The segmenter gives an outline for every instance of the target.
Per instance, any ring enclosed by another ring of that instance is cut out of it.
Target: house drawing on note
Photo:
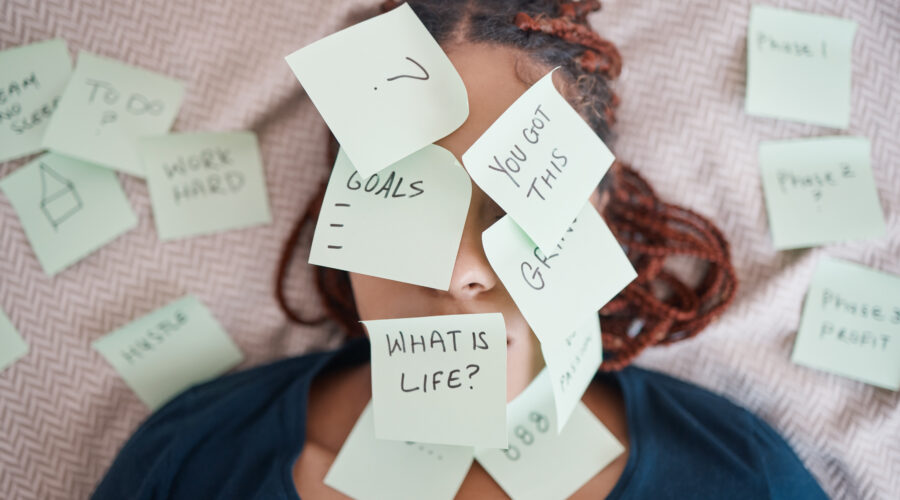
[[[41,182],[41,192],[40,207],[45,216],[55,230],[67,219],[82,209],[83,205],[81,198],[73,182],[52,169],[48,164],[41,162],[39,166]]]

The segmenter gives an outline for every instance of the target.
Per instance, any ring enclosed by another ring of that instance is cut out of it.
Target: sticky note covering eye
[[[114,172],[97,166],[48,152],[0,181],[0,187],[9,199],[18,214],[24,230],[39,261],[47,275],[54,275],[137,225],[137,220]]]
[[[339,153],[327,187],[312,244],[309,263],[444,290],[448,289],[471,197],[471,183],[465,171],[450,152],[436,145],[430,145],[370,177],[363,177],[355,169],[343,149]]]
[[[449,59],[408,5],[404,4],[389,12],[350,27],[311,44],[289,55],[285,59],[331,130],[362,177],[366,177],[449,134],[460,126],[468,117],[468,100],[464,84]]]
[[[54,39],[0,52],[0,162],[16,158],[40,151],[44,134],[71,73],[71,62],[64,39]]]
[[[541,346],[548,376],[553,393],[556,411],[557,432],[561,432],[571,414],[582,398],[602,362],[602,340],[599,318],[596,314],[591,316],[579,328],[560,339],[549,341]]]
[[[160,239],[164,240],[270,223],[271,217],[263,170],[256,135],[250,132],[208,133],[207,132],[174,134],[141,138],[137,145],[145,171],[154,212],[154,216]]]
[[[26,355],[29,349],[28,346],[19,334],[10,320],[3,310],[0,308],[0,371],[5,369],[18,359]]]
[[[542,78],[513,103],[463,155],[463,163],[475,183],[501,207],[545,253],[550,253],[564,233],[569,224],[577,215],[615,158],[597,135],[557,91],[552,83],[552,72]]]
[[[454,498],[470,467],[473,459],[473,447],[455,446],[375,439],[372,405],[370,401],[354,426],[324,479],[325,484],[353,498],[360,500],[401,499],[418,500],[427,498],[437,500]]]
[[[900,389],[900,277],[890,275],[853,263],[824,256],[819,262],[805,300],[803,313],[792,356],[793,362],[896,391]]]
[[[138,136],[162,134],[169,130],[178,112],[184,91],[181,83],[158,74],[81,51],[71,79],[65,90],[44,138],[44,146],[56,152],[142,177],[143,171],[137,154],[135,142]]]
[[[849,125],[851,72],[851,50],[856,27],[854,22],[837,18],[756,5],[751,10],[747,39],[747,73],[746,112],[753,115],[780,118],[845,129]]]
[[[506,329],[501,313],[454,315],[386,320],[363,321],[370,336],[375,433],[379,439],[407,440],[431,443],[493,447],[506,447]]]
[[[152,410],[157,408],[188,387],[219,375],[241,362],[244,356],[207,309],[195,297],[188,295],[134,321],[93,342],[92,346],[111,364],[142,401]]]
[[[826,137],[820,138],[784,141],[768,141],[760,144],[759,160],[774,246],[779,249],[805,247],[831,242],[883,236],[887,232],[869,161],[871,148],[867,139],[855,137]]]

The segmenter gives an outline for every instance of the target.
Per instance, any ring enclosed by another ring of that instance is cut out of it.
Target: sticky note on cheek
[[[44,134],[71,73],[71,61],[65,43],[61,38],[14,48],[0,52],[0,127],[0,162],[16,158],[40,151]]]
[[[583,325],[563,338],[545,343],[541,347],[555,403],[557,432],[561,432],[593,379],[602,362],[602,341],[600,324],[598,315],[591,315]]]
[[[0,371],[4,370],[14,362],[28,353],[28,346],[19,334],[10,320],[3,310],[0,310]]]
[[[559,93],[553,85],[551,72],[542,78],[513,103],[463,155],[463,163],[472,178],[525,232],[546,253],[550,253],[584,205],[613,161],[613,155],[590,127]]]
[[[453,315],[387,320],[364,321],[371,342],[372,384],[376,436],[380,439],[407,440],[432,443],[489,447],[506,447],[506,332],[502,313]]]
[[[176,116],[185,90],[180,82],[146,70],[126,65],[116,61],[81,52],[71,79],[63,94],[53,118],[47,129],[43,144],[47,148],[62,154],[142,177],[143,169],[137,154],[135,141],[140,136],[162,134],[169,130]]]
[[[457,129],[468,117],[468,100],[464,84],[449,59],[409,6],[404,4],[389,12],[350,27],[307,46],[289,55],[285,59],[331,130],[362,177],[368,177]]]
[[[803,313],[792,356],[793,362],[896,391],[900,389],[900,277],[890,275],[853,263],[823,256],[819,262],[806,297]]]
[[[342,149],[339,153],[327,187],[312,243],[309,263],[442,290],[448,290],[471,197],[471,181],[452,153],[436,145],[430,145],[376,174],[365,178],[357,172]]]

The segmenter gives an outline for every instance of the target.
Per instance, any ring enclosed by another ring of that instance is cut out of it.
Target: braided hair
[[[618,370],[630,363],[643,349],[656,344],[668,344],[694,336],[720,315],[733,299],[738,282],[730,258],[729,245],[718,228],[708,220],[691,210],[661,201],[650,186],[632,167],[616,160],[598,189],[609,193],[609,201],[603,209],[603,217],[637,271],[638,277],[600,310],[604,356],[601,370]],[[598,0],[566,2],[555,0],[412,0],[407,2],[439,44],[457,41],[484,42],[516,47],[540,62],[559,69],[575,92],[570,101],[601,139],[609,141],[619,100],[609,84],[621,74],[622,59],[615,45],[600,36],[587,22],[587,15],[601,8]],[[305,318],[288,305],[284,285],[294,250],[304,228],[317,221],[327,182],[309,204],[285,244],[276,279],[276,297],[285,314],[294,321],[311,327],[333,319],[351,336],[363,335],[347,271],[315,266],[316,284],[326,312],[319,318]],[[702,263],[699,283],[689,284],[664,266],[671,256],[686,256]],[[403,2],[389,0],[382,3],[382,11],[392,10]],[[332,162],[337,153],[337,143],[332,136],[328,153]]]

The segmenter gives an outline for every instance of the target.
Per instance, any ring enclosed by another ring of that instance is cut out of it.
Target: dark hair
[[[660,200],[646,181],[633,168],[616,161],[598,188],[611,193],[602,215],[638,272],[639,277],[600,310],[604,358],[601,370],[621,369],[646,347],[657,344],[667,344],[696,335],[720,314],[733,298],[738,284],[731,261],[728,243],[714,224],[692,211]],[[516,47],[547,66],[558,67],[575,92],[573,105],[602,139],[609,140],[618,99],[609,85],[621,72],[621,57],[615,46],[595,32],[586,21],[587,14],[600,9],[599,1],[563,2],[551,0],[415,0],[407,2],[436,40],[442,44],[464,41],[484,42]],[[351,336],[362,335],[348,272],[316,266],[316,283],[327,314],[321,318],[307,319],[290,309],[284,293],[284,283],[294,250],[304,228],[318,218],[325,189],[324,183],[297,223],[284,248],[276,280],[276,298],[289,319],[305,325],[316,325],[333,319]],[[692,286],[664,267],[669,256],[689,256],[704,264],[700,281]],[[338,147],[333,137],[328,151],[332,163]],[[390,10],[403,2],[385,1],[381,10]]]

